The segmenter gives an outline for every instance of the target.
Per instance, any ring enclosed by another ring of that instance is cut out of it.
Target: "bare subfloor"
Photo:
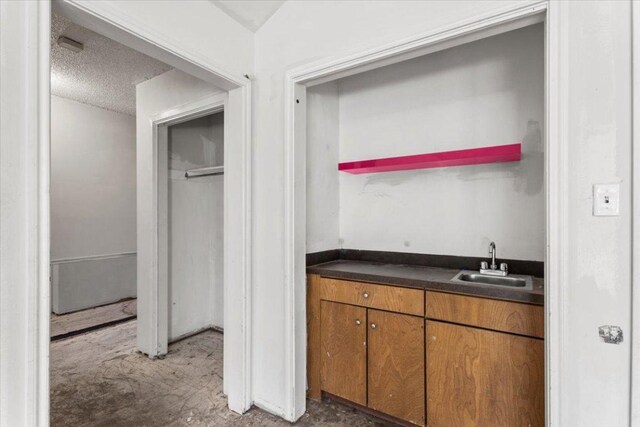
[[[222,334],[208,331],[170,345],[169,355],[161,360],[152,360],[135,350],[136,321],[125,323],[51,343],[51,426],[58,426],[286,426],[290,424],[257,408],[241,416],[228,410],[222,391]],[[296,425],[305,426],[378,426],[383,425],[369,417],[337,404],[308,401],[308,411]]]
[[[50,334],[52,339],[75,333],[81,331],[96,329],[102,325],[109,324],[114,324],[118,322],[131,319],[136,317],[137,307],[135,298],[106,305],[61,315],[51,314]]]

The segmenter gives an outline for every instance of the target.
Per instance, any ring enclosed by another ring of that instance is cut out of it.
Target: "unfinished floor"
[[[136,318],[137,308],[137,303],[136,299],[130,299],[115,303],[70,313],[61,315],[51,314],[50,331],[50,336],[52,340],[60,339],[69,336],[83,332],[86,332],[110,325],[114,325],[118,323]]]
[[[172,344],[166,357],[160,360],[152,360],[136,351],[135,343],[136,323],[134,319],[128,322],[54,342],[51,346],[51,426],[58,426],[286,426],[290,424],[259,409],[253,409],[241,417],[227,409],[222,390],[222,367],[223,343],[222,334],[211,330]],[[387,425],[338,404],[309,401],[307,413],[295,424],[302,426],[378,426]]]

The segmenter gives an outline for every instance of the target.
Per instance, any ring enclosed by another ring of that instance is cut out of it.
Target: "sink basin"
[[[533,290],[533,282],[531,276],[509,275],[504,277],[500,276],[493,276],[471,271],[461,271],[450,281],[463,284],[474,284],[515,288],[526,290]]]

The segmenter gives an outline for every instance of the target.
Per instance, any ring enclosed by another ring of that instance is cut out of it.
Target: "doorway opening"
[[[211,328],[222,331],[224,319],[224,269],[224,208],[224,111],[168,126],[167,133],[167,217],[168,318],[168,340],[172,342]]]
[[[243,184],[245,171],[243,139],[244,124],[238,117],[242,99],[228,91],[80,25],[61,11],[54,11],[51,22],[51,142],[52,304],[50,360],[50,420],[52,425],[87,425],[108,422],[119,425],[156,425],[208,419],[221,413],[233,419],[228,406],[241,413],[247,406],[242,376],[236,372],[245,356],[234,353],[244,337],[236,331],[244,325],[243,308],[226,315],[224,306],[246,290],[239,279],[232,294],[224,296],[227,277],[238,278],[238,268],[244,271],[246,259],[225,250],[247,242],[237,205],[246,195],[237,191],[227,204],[227,189]],[[225,349],[224,321],[228,316],[236,323],[229,334],[236,339]],[[229,208],[235,208],[236,221],[225,221]],[[228,385],[224,380],[226,371],[238,374]],[[237,180],[224,181],[225,166]],[[229,364],[223,363],[225,352],[236,358]],[[165,249],[160,254],[149,247],[156,244]],[[232,149],[225,149],[225,139],[234,142]],[[159,287],[163,289],[162,300],[157,299]],[[162,346],[149,349],[148,341]]]
[[[515,140],[493,141],[485,147],[517,143],[523,171],[530,170],[533,174],[524,180],[535,187],[535,249],[527,255],[511,246],[511,260],[506,260],[515,272],[531,277],[531,288],[539,290],[535,303],[536,331],[525,333],[535,353],[535,387],[530,389],[530,412],[538,424],[552,417],[549,404],[556,391],[549,386],[554,380],[547,361],[556,359],[559,324],[550,322],[549,314],[559,302],[559,254],[548,249],[562,246],[552,231],[559,220],[557,187],[552,184],[557,177],[559,149],[556,133],[549,76],[556,42],[545,23],[546,7],[515,9],[508,14],[450,28],[342,59],[292,70],[287,77],[286,128],[287,141],[286,214],[289,219],[286,238],[289,308],[297,315],[299,304],[305,304],[307,317],[297,316],[289,325],[289,344],[299,354],[306,354],[307,363],[299,362],[291,373],[300,391],[308,383],[308,395],[299,392],[292,396],[294,417],[301,415],[307,396],[314,398],[329,395],[344,399],[326,369],[332,362],[321,359],[326,354],[315,350],[332,347],[326,341],[332,324],[346,334],[338,322],[322,326],[322,307],[328,301],[363,306],[367,317],[377,309],[422,316],[425,330],[429,329],[428,297],[424,307],[409,308],[377,306],[368,290],[357,286],[386,283],[400,287],[399,283],[385,282],[371,269],[358,275],[341,264],[342,279],[354,282],[354,301],[338,300],[317,277],[335,278],[324,263],[335,261],[406,264],[460,270],[482,270],[480,251],[470,260],[453,248],[454,242],[443,238],[435,252],[426,247],[438,243],[427,237],[415,242],[417,231],[405,238],[393,233],[410,226],[413,211],[428,223],[427,211],[414,209],[421,196],[402,200],[402,188],[424,184],[451,184],[455,179],[454,168],[427,173],[431,165],[409,165],[419,153],[432,160],[436,154],[459,155],[479,141],[471,137],[471,146],[439,147],[417,151],[401,151],[424,143],[441,144],[447,140],[460,144],[464,138],[452,138],[441,133],[447,126],[447,117],[435,118],[434,113],[470,107],[476,97],[483,97],[487,106],[506,93],[535,88],[535,96],[522,103],[534,108],[518,112],[536,119],[518,120]],[[535,59],[533,87],[507,75],[515,69],[505,66],[511,59],[465,73],[465,67],[473,64],[473,51],[447,64],[447,58],[473,44],[488,44],[527,32],[531,37]],[[376,404],[376,377],[376,356],[369,347],[358,378],[368,392],[346,399],[381,415],[423,425],[430,416],[426,400],[424,413],[400,405],[388,407]],[[455,83],[434,85],[429,95],[432,105],[408,89],[431,83],[420,73],[432,70],[433,81],[463,76]],[[506,80],[499,77],[491,84],[465,86],[464,78],[484,78],[487,72],[505,71]],[[446,227],[433,228],[431,238],[468,211],[468,207],[441,217]],[[431,390],[427,372],[433,367],[423,357],[425,381],[415,385],[415,390]],[[499,173],[481,172],[482,166],[469,166],[481,175],[476,178],[494,180],[507,169],[498,167]],[[470,88],[470,92],[449,104],[436,100],[441,93],[461,95]],[[427,204],[429,213],[444,213],[451,203]],[[347,323],[351,327],[370,326],[360,317]],[[439,138],[414,138],[422,132],[436,132]],[[491,235],[476,240],[489,251]],[[468,188],[448,193],[456,202]],[[461,171],[459,177],[473,185],[474,179]],[[472,161],[439,166],[449,166],[484,163]],[[395,218],[394,226],[383,225],[388,218]],[[506,81],[511,82],[505,91],[497,87]],[[435,357],[431,361],[442,362],[442,369],[449,362]],[[426,355],[428,334],[422,333]],[[429,194],[436,194],[444,187],[433,187]],[[385,248],[371,247],[386,240]],[[406,249],[417,245],[420,254]],[[453,273],[448,281],[460,276]],[[416,369],[413,362],[406,369]],[[342,245],[348,240],[353,247]],[[307,267],[320,263],[317,269]],[[395,119],[395,126],[386,128]],[[348,381],[351,392],[354,382]]]

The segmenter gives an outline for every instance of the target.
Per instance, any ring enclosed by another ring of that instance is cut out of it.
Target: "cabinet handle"
[[[355,322],[355,324],[359,326],[360,324],[361,326],[361,321],[358,319],[356,319]]]
[[[363,295],[363,296],[366,300],[369,296],[368,292],[364,292]]]
[[[376,327],[377,327],[375,323],[371,323],[371,327],[372,329],[376,329]]]

